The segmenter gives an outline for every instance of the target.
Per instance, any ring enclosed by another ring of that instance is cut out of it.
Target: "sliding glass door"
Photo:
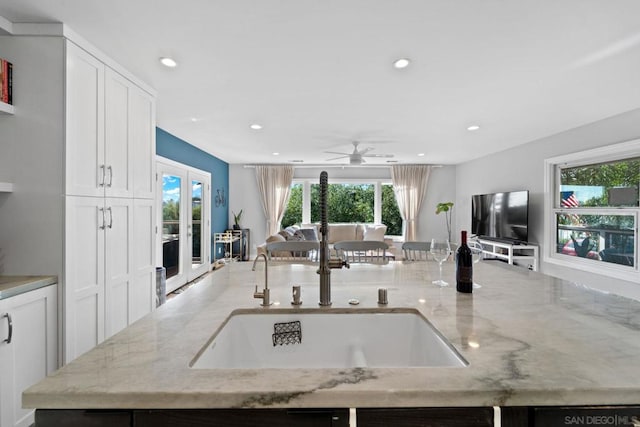
[[[159,225],[158,253],[161,258],[157,264],[166,267],[167,293],[172,291],[207,272],[210,264],[210,174],[163,158],[157,162],[158,181]]]

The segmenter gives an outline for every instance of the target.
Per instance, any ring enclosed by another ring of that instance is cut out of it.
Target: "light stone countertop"
[[[215,272],[192,288],[27,390],[22,398],[25,408],[149,408],[406,407],[574,405],[640,404],[640,302],[598,292],[528,270],[488,261],[474,265],[474,279],[483,286],[470,295],[456,293],[455,286],[440,289],[430,283],[438,275],[436,263],[394,263],[384,266],[354,265],[349,269],[331,271],[333,306],[328,310],[349,308],[348,299],[360,299],[359,308],[377,308],[377,288],[388,287],[389,307],[416,307],[460,352],[470,365],[463,368],[393,368],[213,370],[189,369],[189,363],[232,311],[241,307],[267,311],[252,296],[256,282],[263,288],[262,265],[253,273],[249,262],[233,263]],[[272,301],[280,301],[279,309],[290,307],[292,284],[302,285],[302,308],[318,308],[318,278],[315,266],[269,265],[269,279]],[[453,263],[445,264],[445,279],[455,284]]]
[[[0,275],[0,300],[12,297],[27,292],[34,290],[57,283],[57,276],[12,276]]]

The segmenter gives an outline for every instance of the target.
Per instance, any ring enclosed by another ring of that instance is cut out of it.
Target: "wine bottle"
[[[456,253],[456,288],[458,292],[467,293],[472,293],[473,287],[473,270],[472,253],[467,243],[467,231],[462,230],[461,233],[461,243]]]

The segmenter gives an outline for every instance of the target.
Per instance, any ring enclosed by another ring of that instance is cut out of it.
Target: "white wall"
[[[266,221],[261,204],[255,176],[255,169],[247,168],[239,164],[231,164],[229,168],[229,212],[237,212],[243,208],[242,226],[251,229],[251,253],[255,255],[255,246],[263,243],[266,237]],[[418,240],[427,240],[433,237],[446,237],[446,231],[445,218],[443,214],[435,215],[436,204],[443,201],[454,201],[455,197],[456,168],[452,166],[434,168],[431,173],[425,198],[418,222]],[[326,168],[330,180],[361,178],[370,179],[390,179],[390,169],[369,167],[355,168],[334,168]],[[301,179],[308,178],[318,180],[322,168],[297,168],[294,175],[294,179]],[[456,208],[453,217],[455,222]]]
[[[634,139],[640,137],[640,108],[633,111],[541,139],[521,146],[458,165],[456,176],[457,181],[456,190],[456,230],[469,229],[471,222],[471,198],[472,194],[517,190],[530,190],[529,223],[529,241],[540,244],[541,255],[545,249],[543,237],[544,160],[547,158]],[[562,267],[546,263],[541,263],[541,271],[545,273],[583,284],[587,286],[640,299],[640,285],[574,269]]]

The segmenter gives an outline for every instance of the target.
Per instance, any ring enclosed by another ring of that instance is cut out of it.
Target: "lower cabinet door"
[[[34,422],[33,409],[22,409],[22,391],[43,379],[57,368],[57,286],[51,285],[0,301],[0,313],[2,325],[0,329],[0,427],[28,427]]]
[[[278,427],[349,427],[349,409],[209,409],[207,410],[161,410],[135,411],[133,426],[138,427],[193,427],[216,426],[251,427],[261,426]]]
[[[385,427],[389,426],[398,427],[493,427],[494,411],[492,407],[472,407],[468,408],[371,408],[357,409],[357,427]]]
[[[132,416],[131,411],[105,410],[46,410],[38,409],[35,415],[35,427],[132,427]]]
[[[213,426],[254,427],[260,426],[277,427],[349,427],[349,409],[205,409],[201,410],[135,410],[131,411],[105,410],[36,410],[36,427],[70,427],[74,426],[111,427],[195,427]]]

